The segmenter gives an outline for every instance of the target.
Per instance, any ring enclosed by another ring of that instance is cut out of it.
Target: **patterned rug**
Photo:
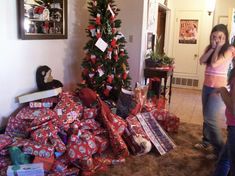
[[[178,133],[173,134],[169,134],[177,146],[177,147],[166,154],[160,156],[157,151],[153,149],[149,154],[142,156],[130,156],[124,164],[114,166],[110,168],[107,172],[98,174],[96,175],[103,176],[211,176],[215,165],[215,161],[206,159],[205,157],[206,153],[198,150],[194,149],[193,145],[201,140],[202,130],[202,126],[193,124],[181,123]]]

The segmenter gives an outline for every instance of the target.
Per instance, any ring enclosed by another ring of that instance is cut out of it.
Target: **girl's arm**
[[[213,48],[211,48],[205,52],[200,58],[200,63],[201,65],[206,63],[211,54],[213,53],[215,49]]]
[[[223,100],[226,107],[232,114],[233,112],[233,102],[235,102],[235,101],[232,101],[232,96],[225,87],[221,87],[220,89],[219,87],[220,96],[221,94],[222,100]],[[235,94],[235,87],[234,90],[232,90],[231,89],[232,95],[234,91],[234,96]]]
[[[217,46],[214,53],[213,52],[211,64],[212,67],[216,67],[222,64],[229,59],[232,59],[233,57],[233,49],[234,49],[233,47],[229,47],[224,53],[223,56],[221,53],[219,56],[219,52],[222,46],[221,45],[217,45]]]

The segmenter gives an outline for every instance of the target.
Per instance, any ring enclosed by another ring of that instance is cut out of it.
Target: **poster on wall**
[[[198,20],[194,20],[182,19],[180,21],[179,38],[179,43],[186,44],[197,44],[198,24]]]

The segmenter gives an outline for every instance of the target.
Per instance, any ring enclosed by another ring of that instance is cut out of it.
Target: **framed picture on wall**
[[[219,16],[218,19],[218,24],[221,24],[228,25],[228,16]]]
[[[19,33],[19,37],[24,40],[45,39],[66,39],[67,37],[67,0],[46,0],[48,1],[42,0],[17,0],[18,9],[18,17]]]
[[[152,51],[154,51],[154,47],[155,35],[153,33],[149,32],[147,34],[147,49],[152,49]]]
[[[181,19],[180,21],[179,38],[179,43],[184,44],[197,44],[197,40],[198,34],[197,36],[198,30],[198,20],[190,19]]]

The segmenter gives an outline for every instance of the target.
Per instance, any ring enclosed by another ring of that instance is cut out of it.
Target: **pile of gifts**
[[[43,163],[43,169],[46,174],[51,176],[64,175],[92,175],[97,172],[105,170],[109,166],[115,164],[124,162],[129,153],[126,145],[121,136],[126,128],[126,122],[121,118],[115,114],[111,113],[110,109],[103,101],[98,98],[98,102],[96,106],[86,107],[77,96],[69,92],[62,92],[59,96],[58,101],[54,108],[35,108],[32,104],[25,106],[14,116],[10,117],[4,134],[0,135],[0,175],[11,175],[13,169],[19,176],[23,167],[15,168],[8,165],[29,165],[30,167],[40,169],[39,163]],[[28,172],[33,171],[30,168]]]
[[[174,142],[168,137],[165,131],[172,132],[177,132],[179,125],[179,118],[164,110],[152,102],[141,101],[142,103],[141,108],[134,108],[140,111],[142,108],[142,112],[133,111],[126,119],[122,118],[111,111],[109,106],[97,96],[95,92],[85,88],[77,94],[69,92],[62,92],[57,96],[52,97],[30,102],[21,108],[17,114],[10,117],[4,134],[0,134],[0,175],[13,175],[17,173],[19,175],[27,175],[23,168],[28,168],[28,175],[33,175],[33,170],[38,173],[45,173],[46,175],[53,176],[61,175],[65,176],[70,175],[79,175],[90,176],[100,171],[104,171],[111,165],[125,162],[125,158],[129,155],[129,150],[132,154],[141,155],[148,153],[152,147],[156,147],[160,154],[164,154],[172,150],[175,146]],[[143,97],[140,90],[138,98]],[[21,101],[26,103],[27,99],[22,98]],[[160,103],[164,105],[165,100]],[[21,167],[13,167],[14,165]]]

